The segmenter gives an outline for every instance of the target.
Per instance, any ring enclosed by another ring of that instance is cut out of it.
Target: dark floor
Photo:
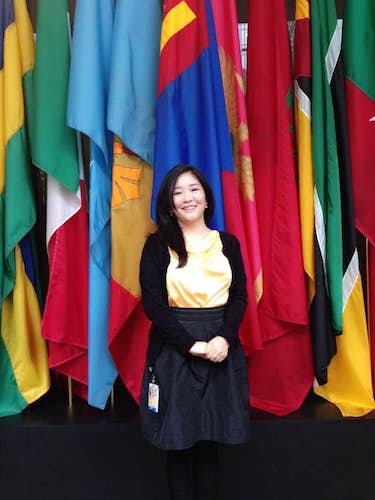
[[[78,398],[74,398],[73,407],[69,410],[67,392],[56,388],[20,415],[0,418],[0,500],[168,500],[164,470],[165,453],[148,445],[141,437],[137,407],[121,384],[115,387],[114,402],[104,411],[97,410]],[[335,406],[311,394],[299,411],[282,418],[252,409],[251,438],[249,444],[238,446],[220,446],[221,472],[219,500],[371,500],[375,497],[375,412],[361,419],[343,419]]]

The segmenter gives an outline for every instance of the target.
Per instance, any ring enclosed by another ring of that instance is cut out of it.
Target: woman
[[[167,451],[167,478],[172,499],[216,499],[217,442],[235,444],[246,442],[248,438],[249,422],[248,391],[246,362],[238,337],[238,330],[247,304],[246,279],[239,244],[235,237],[227,233],[211,230],[207,225],[214,211],[214,201],[211,189],[200,171],[190,165],[178,165],[168,172],[159,190],[156,211],[157,232],[147,239],[141,259],[140,278],[144,308],[152,323],[141,400],[141,417],[144,436],[152,444]]]

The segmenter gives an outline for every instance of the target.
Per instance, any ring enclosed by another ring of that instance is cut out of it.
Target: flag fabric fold
[[[38,4],[37,23],[36,58],[34,74],[34,105],[32,139],[33,163],[48,174],[47,183],[47,246],[49,258],[49,284],[42,322],[42,336],[49,341],[49,364],[52,369],[74,379],[73,390],[83,397],[87,397],[87,348],[88,274],[88,222],[83,179],[80,180],[80,170],[76,131],[66,126],[66,116],[70,55],[70,44],[69,35],[70,25],[68,1],[64,0],[53,5],[47,0],[40,0]],[[56,69],[51,73],[51,66]]]
[[[263,337],[263,350],[254,353],[249,360],[250,398],[252,405],[272,413],[285,414],[298,409],[312,386],[313,376],[311,357],[311,345],[308,320],[308,301],[306,294],[302,257],[301,238],[292,129],[292,82],[289,40],[284,2],[280,0],[265,2],[250,0],[248,4],[248,31],[247,102],[251,149],[257,205],[263,277],[263,294],[258,306],[259,321]]]
[[[110,298],[110,262],[111,256],[110,213],[113,134],[107,130],[107,107],[114,10],[114,0],[77,0],[76,5],[72,41],[67,120],[69,126],[87,135],[90,140],[90,179],[89,202],[89,293],[88,298],[89,306],[88,329],[88,402],[93,406],[104,409],[117,375],[117,371],[108,347],[109,302]]]
[[[331,305],[333,329],[343,333],[336,338],[337,352],[331,361],[327,373],[327,383],[320,385],[315,384],[315,392],[338,406],[344,416],[361,416],[375,409],[371,379],[370,355],[362,287],[355,235],[349,147],[346,112],[344,77],[341,49],[342,31],[341,26],[337,21],[335,0],[319,0],[311,4],[312,40],[312,88],[313,92],[312,109],[313,155],[315,180],[316,184],[315,213],[321,212],[321,237],[319,244],[326,259],[326,277]]]
[[[112,242],[109,341],[109,348],[122,380],[134,398],[138,401],[140,396],[140,390],[148,341],[149,322],[145,315],[140,301],[139,268],[140,256],[146,238],[155,228],[150,216],[150,209],[153,171],[150,164],[153,160],[159,52],[160,48],[161,8],[159,0],[146,0],[140,10],[138,0],[118,0],[116,6],[113,34],[111,67],[108,103],[108,128],[116,134],[114,145],[114,154],[112,175],[111,226],[111,238]]]
[[[25,0],[7,0],[2,3],[0,85],[2,104],[0,108],[1,137],[0,144],[0,285],[1,326],[0,347],[0,415],[19,413],[29,404],[47,392],[50,384],[46,344],[40,335],[40,309],[35,289],[33,285],[34,271],[31,255],[29,234],[36,220],[36,213],[31,178],[31,167],[26,117],[29,113],[26,106],[32,91],[32,78],[34,63],[34,45],[33,32]]]

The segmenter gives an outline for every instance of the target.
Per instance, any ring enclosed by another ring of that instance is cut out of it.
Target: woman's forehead
[[[182,186],[198,185],[200,186],[201,184],[197,178],[192,172],[188,171],[189,172],[185,172],[178,177],[175,184],[175,188]]]

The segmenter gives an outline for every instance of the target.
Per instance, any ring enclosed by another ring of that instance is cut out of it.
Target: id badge
[[[150,384],[149,382],[148,393],[148,409],[154,413],[158,413],[159,409],[159,386],[155,383],[151,382]]]

